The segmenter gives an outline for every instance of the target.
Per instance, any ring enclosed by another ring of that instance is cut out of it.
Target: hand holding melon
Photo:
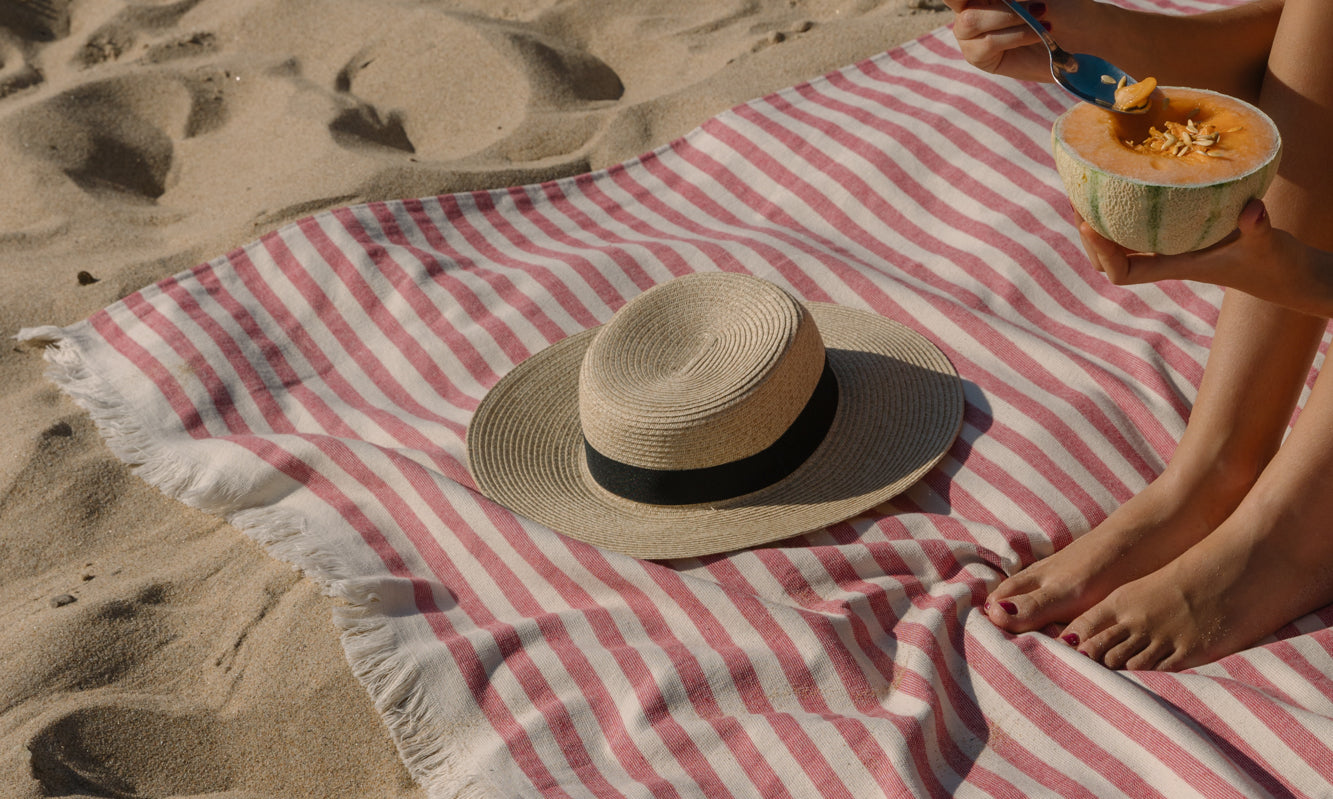
[[[1075,210],[1102,236],[1133,251],[1174,254],[1201,249],[1218,242],[1236,228],[1240,212],[1251,199],[1262,196],[1275,176],[1281,151],[1281,139],[1274,123],[1258,109],[1244,101],[1211,91],[1168,87],[1146,114],[1127,117],[1082,102],[1063,114],[1053,126],[1052,137],[1056,166]]]

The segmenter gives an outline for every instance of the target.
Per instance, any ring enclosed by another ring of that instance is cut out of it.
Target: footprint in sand
[[[414,154],[416,149],[406,132],[402,114],[398,110],[390,111],[383,117],[374,105],[353,101],[335,117],[328,127],[336,142],[346,146],[355,147],[368,144],[381,146]]]
[[[211,713],[190,713],[131,706],[126,704],[87,707],[69,712],[44,725],[27,743],[31,773],[44,796],[146,797],[208,794],[230,790],[234,780],[228,763],[202,760],[196,753],[215,750],[216,724]]]
[[[24,38],[33,41],[49,41],[65,37],[70,31],[70,0],[9,0],[0,3],[0,26],[4,26]]]
[[[75,56],[75,62],[86,68],[117,59],[138,49],[145,49],[144,59],[154,62],[210,49],[215,40],[210,34],[200,33],[161,42],[151,41],[158,32],[175,28],[185,14],[197,6],[201,0],[179,0],[163,4],[149,3],[130,3],[90,33],[84,45]]]
[[[0,36],[0,98],[2,98],[42,82],[43,78],[41,71],[29,62],[27,53],[13,41]]]
[[[529,32],[514,32],[506,36],[509,46],[515,50],[527,72],[527,79],[533,86],[542,106],[571,110],[590,104],[595,105],[619,100],[624,95],[624,86],[619,76],[609,65],[586,51],[558,42],[538,37]]]
[[[364,143],[416,153],[420,158],[446,160],[463,156],[492,141],[502,139],[519,126],[525,116],[530,92],[523,75],[515,69],[510,59],[475,26],[443,14],[425,11],[406,15],[372,31],[372,40],[349,60],[337,74],[336,89],[350,105],[330,127],[343,144],[356,144],[346,137],[359,137]],[[492,92],[476,92],[478,83],[494,88]],[[404,81],[404,73],[415,77]]]
[[[10,120],[18,140],[24,143],[25,152],[54,165],[85,191],[94,193],[110,191],[124,196],[153,201],[167,191],[173,177],[173,138],[183,138],[189,125],[193,103],[191,92],[182,82],[164,74],[107,79],[79,86],[24,109]]]
[[[591,54],[508,24],[429,11],[407,15],[373,32],[373,40],[345,64],[338,74],[335,88],[360,102],[334,122],[335,134],[359,133],[365,141],[411,151],[423,159],[449,160],[483,150],[531,127],[524,122],[533,114],[552,115],[551,124],[560,127],[559,113],[579,114],[620,98],[624,89],[615,71]],[[567,138],[548,125],[543,126],[552,142],[563,140],[561,145],[536,157],[568,153]],[[403,81],[403,74],[415,75],[415,80]]]
[[[486,151],[487,156],[498,160],[537,167],[543,164],[561,164],[566,174],[589,169],[588,149],[604,136],[608,121],[619,108],[626,90],[619,74],[605,62],[578,46],[559,39],[497,25],[496,32],[511,61],[522,68],[531,96],[527,111],[527,122],[511,135]]]
[[[4,552],[4,573],[7,580],[24,581],[45,573],[52,563],[60,561],[65,547],[94,548],[105,520],[121,510],[116,499],[129,482],[137,479],[123,469],[102,443],[90,419],[72,415],[53,423],[39,434],[28,452],[16,452],[6,481],[0,485],[0,552]],[[57,502],[70,511],[67,515],[54,517],[45,510]]]
[[[181,141],[217,129],[229,118],[228,93],[234,91],[232,76],[222,67],[203,65],[191,70],[146,72],[87,82],[19,110],[0,124],[11,129],[14,141],[21,142],[25,154],[51,164],[87,193],[102,195],[113,193],[121,199],[155,201],[173,185],[176,175],[176,144]]]
[[[51,588],[49,597],[35,603],[25,623],[44,633],[31,639],[21,648],[0,655],[0,666],[7,678],[0,687],[0,713],[29,697],[68,691],[88,691],[130,680],[179,635],[170,622],[166,603],[170,585],[156,584],[143,587],[128,596],[98,599],[89,598],[88,592],[96,589],[86,584],[98,577],[91,569],[82,576],[71,576],[70,582]]]

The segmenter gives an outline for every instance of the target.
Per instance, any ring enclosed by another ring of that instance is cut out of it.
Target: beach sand
[[[169,499],[141,481],[108,451],[87,416],[45,379],[41,354],[12,340],[20,327],[72,323],[134,291],[232,249],[288,221],[339,205],[528,183],[599,169],[663,145],[731,106],[866,58],[950,21],[939,0],[12,0],[0,4],[0,224],[0,456],[0,796],[420,797],[385,728],[348,666],[320,589],[227,524]]]

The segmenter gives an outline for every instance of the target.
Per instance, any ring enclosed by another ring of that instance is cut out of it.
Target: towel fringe
[[[338,601],[332,612],[350,668],[377,708],[411,777],[432,797],[491,799],[502,795],[493,785],[468,772],[448,745],[460,742],[459,727],[423,701],[422,671],[394,629],[379,612],[381,580],[351,578],[339,556],[314,544],[304,515],[286,508],[240,508],[245,487],[227,482],[220,473],[167,452],[140,421],[134,409],[109,382],[86,366],[78,329],[44,326],[21,329],[16,337],[20,343],[43,349],[48,378],[89,414],[110,450],[141,478],[175,500],[220,517],[263,546],[273,557],[288,563],[315,581],[324,593]]]
[[[348,605],[334,609],[333,619],[342,631],[342,642],[355,674],[370,694],[375,705],[393,731],[402,758],[428,795],[464,799],[493,799],[503,795],[495,786],[473,774],[467,774],[458,749],[442,746],[443,742],[459,743],[481,740],[485,737],[465,729],[422,700],[427,695],[421,683],[425,672],[403,654],[409,649],[402,645],[392,627],[379,618],[370,618],[364,606]]]

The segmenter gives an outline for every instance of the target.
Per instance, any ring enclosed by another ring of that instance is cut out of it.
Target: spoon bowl
[[[1130,110],[1117,107],[1115,95],[1122,78],[1127,85],[1137,82],[1121,69],[1101,58],[1087,54],[1067,52],[1058,45],[1038,20],[1022,5],[1014,0],[1001,0],[1036,32],[1050,53],[1051,71],[1055,82],[1081,100],[1121,113],[1140,114],[1147,110],[1146,106]]]

